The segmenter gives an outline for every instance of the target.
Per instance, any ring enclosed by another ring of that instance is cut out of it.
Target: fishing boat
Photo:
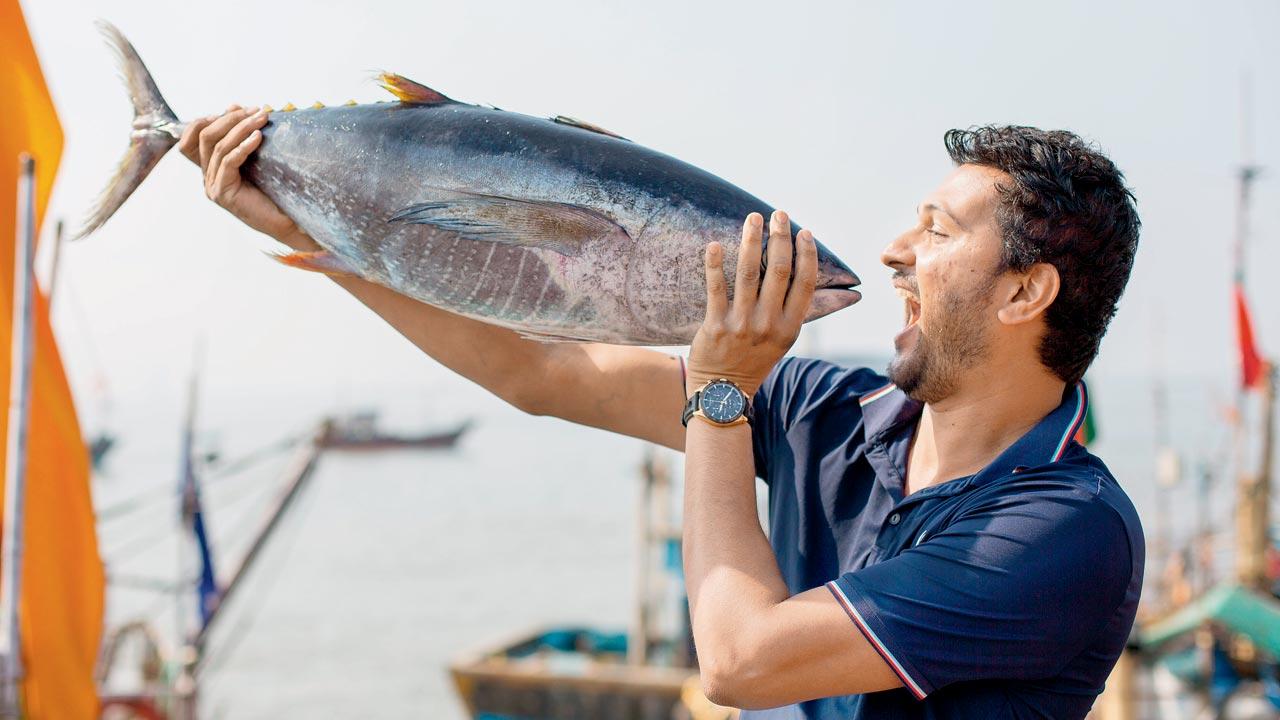
[[[556,627],[540,630],[454,664],[450,670],[457,690],[472,717],[482,720],[537,720],[556,718],[612,718],[638,720],[669,720],[689,710],[685,698],[698,692],[698,673],[696,668],[627,663],[628,641],[626,633],[612,633],[584,627]]]
[[[310,433],[272,444],[246,457],[220,466],[223,472],[212,477],[225,477],[279,452],[291,451],[293,455],[284,470],[284,477],[265,514],[229,574],[215,570],[214,549],[208,534],[201,492],[208,467],[195,446],[199,374],[191,374],[185,423],[182,428],[178,480],[179,514],[184,532],[180,579],[177,583],[154,579],[108,575],[111,585],[132,585],[175,596],[181,606],[193,594],[196,601],[195,624],[189,622],[185,612],[180,612],[177,648],[166,651],[161,636],[149,619],[143,618],[109,629],[103,643],[96,677],[103,716],[145,718],[149,720],[195,720],[198,715],[199,688],[210,665],[211,638],[232,598],[241,593],[247,578],[288,513],[309,485],[323,453],[329,422],[318,423]],[[117,512],[110,508],[99,513],[99,524],[109,518],[134,516],[146,503],[131,499]]]
[[[377,412],[366,411],[339,418],[330,418],[324,421],[321,442],[325,449],[370,451],[393,449],[442,449],[454,447],[459,440],[472,426],[471,421],[467,420],[447,429],[413,435],[400,435],[387,433],[379,429]]]
[[[640,506],[638,588],[631,628],[627,631],[576,626],[541,628],[494,647],[465,656],[451,664],[450,672],[460,698],[473,720],[564,720],[582,718],[608,718],[612,720],[727,720],[737,711],[712,704],[701,691],[681,573],[680,529],[674,518],[674,501],[669,470],[652,447],[642,463],[643,498]]]
[[[96,470],[101,469],[104,464],[107,454],[115,447],[116,439],[114,435],[104,431],[91,438],[87,444],[87,449],[89,453],[91,466]]]

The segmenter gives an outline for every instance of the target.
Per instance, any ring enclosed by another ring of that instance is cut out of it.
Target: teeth
[[[915,322],[919,317],[919,303],[915,296],[906,289],[899,287],[895,287],[896,294],[904,300],[904,324],[908,326]]]

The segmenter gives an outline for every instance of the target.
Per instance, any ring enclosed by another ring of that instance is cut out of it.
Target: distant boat
[[[104,463],[105,457],[114,446],[116,442],[115,436],[108,432],[103,431],[91,439],[87,444],[87,447],[90,457],[92,469],[101,469]]]
[[[678,717],[723,720],[729,711],[711,705],[700,692],[698,668],[678,665],[666,666],[654,663],[634,664],[628,662],[628,635],[607,633],[581,627],[554,627],[520,638],[450,665],[455,687],[471,718],[481,720],[548,720],[560,718],[626,718],[634,720],[670,720]]]
[[[361,412],[342,418],[330,418],[325,421],[321,444],[326,449],[369,451],[391,449],[441,449],[453,447],[473,424],[468,420],[448,429],[417,435],[401,435],[385,433],[378,428],[378,417],[376,412]]]

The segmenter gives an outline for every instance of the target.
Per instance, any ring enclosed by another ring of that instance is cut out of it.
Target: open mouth
[[[850,294],[856,296],[855,301],[861,298],[861,292],[854,289],[857,284],[838,284],[834,285],[827,285],[820,287],[815,290],[815,294],[826,293],[833,296],[842,295],[848,296]]]
[[[904,301],[904,331],[914,326],[920,320],[920,303],[917,297],[908,290],[900,286],[895,286],[896,292]]]

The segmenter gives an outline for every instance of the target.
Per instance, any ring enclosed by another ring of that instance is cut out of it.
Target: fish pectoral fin
[[[427,225],[473,240],[549,250],[571,257],[579,255],[585,245],[598,240],[611,240],[629,243],[631,239],[624,228],[599,212],[577,205],[547,201],[533,201],[461,192],[448,192],[449,198],[409,206],[392,216],[388,221]]]
[[[627,138],[594,124],[564,115],[558,115],[550,119],[554,122],[578,128],[612,137],[630,142]]]
[[[386,72],[380,72],[377,77],[379,84],[394,95],[400,102],[408,104],[429,105],[456,102],[441,93],[421,84],[394,73]]]
[[[287,266],[334,276],[342,276],[359,277],[358,273],[344,260],[336,255],[327,251],[316,251],[312,252],[276,253],[267,253],[271,258]]]

